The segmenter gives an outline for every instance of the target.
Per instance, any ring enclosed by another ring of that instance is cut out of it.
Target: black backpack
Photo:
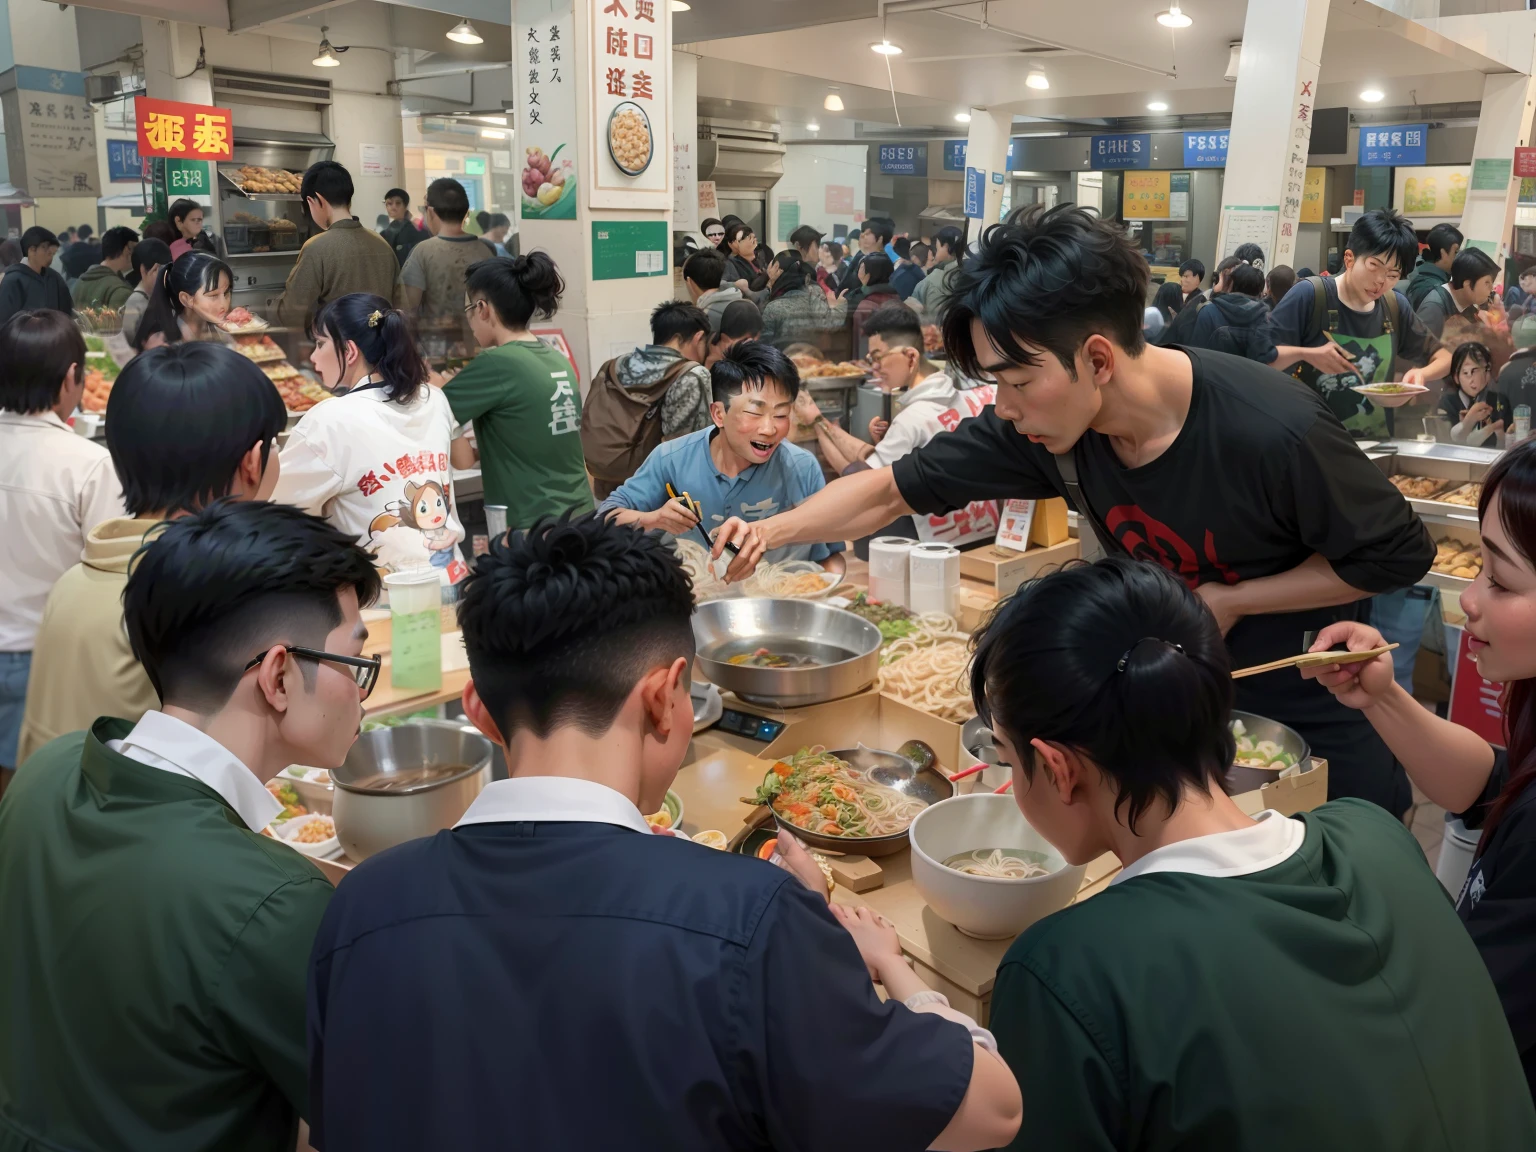
[[[1325,278],[1321,276],[1312,276],[1305,279],[1313,287],[1313,304],[1307,329],[1302,335],[1301,345],[1311,347],[1327,332],[1339,330],[1339,315],[1337,306],[1330,304],[1326,291]],[[1392,335],[1401,324],[1401,317],[1399,296],[1395,289],[1389,289],[1384,298],[1387,304],[1387,315],[1383,323],[1383,334]],[[1306,361],[1300,361],[1292,370],[1292,375],[1298,375]]]

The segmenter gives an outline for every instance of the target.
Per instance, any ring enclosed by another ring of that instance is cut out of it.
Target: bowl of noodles
[[[1081,886],[1085,865],[1069,865],[1058,850],[1028,824],[1012,796],[981,792],[945,800],[922,810],[910,827],[912,880],[933,913],[965,934],[979,939],[1008,939],[1070,903]]]
[[[768,804],[779,827],[789,830],[812,847],[876,857],[897,852],[906,844],[912,822],[929,806],[952,796],[955,788],[943,773],[897,753],[861,747],[832,751],[819,746],[805,748],[772,764],[755,796],[744,798],[749,803]]]

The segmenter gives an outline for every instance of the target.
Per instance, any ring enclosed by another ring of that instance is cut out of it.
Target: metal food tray
[[[1492,464],[1501,456],[1501,451],[1434,442],[1393,440],[1380,442],[1367,453],[1386,476],[1404,475],[1433,477],[1448,481],[1442,495],[1470,482],[1482,482]],[[1433,499],[1407,497],[1408,503],[1422,518],[1459,528],[1470,527],[1475,534],[1477,527],[1477,509]],[[1465,586],[1468,581],[1457,581],[1455,586]]]

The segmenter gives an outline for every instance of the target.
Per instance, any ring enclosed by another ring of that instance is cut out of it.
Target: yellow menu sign
[[[1168,219],[1170,215],[1170,172],[1126,171],[1123,180],[1123,192],[1122,215],[1124,219]]]
[[[1299,222],[1303,224],[1320,224],[1324,222],[1324,194],[1326,178],[1326,169],[1322,167],[1307,167],[1306,172]]]

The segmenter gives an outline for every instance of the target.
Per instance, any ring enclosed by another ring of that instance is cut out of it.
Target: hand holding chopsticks
[[[1311,652],[1233,671],[1232,678],[1239,679],[1293,666],[1302,669],[1350,664],[1367,661],[1398,648],[1398,644],[1392,643],[1361,651],[1331,651]]]
[[[703,528],[703,513],[701,505],[685,490],[680,496],[668,482],[665,488],[670,499],[675,502],[692,517],[693,522],[689,527],[695,530],[704,543],[706,550],[712,550],[714,543]],[[733,544],[727,542],[726,547],[733,555],[740,550]],[[680,531],[673,535],[682,535]]]

